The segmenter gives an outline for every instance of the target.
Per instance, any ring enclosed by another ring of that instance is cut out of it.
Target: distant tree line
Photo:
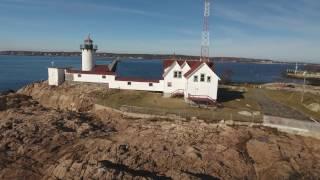
[[[98,52],[100,53],[96,53],[96,57],[107,58],[118,58],[149,59],[174,59],[193,60],[201,58],[198,56],[181,55],[163,54],[142,54],[116,53],[112,53]],[[0,55],[5,55],[26,56],[81,56],[81,52],[67,52],[59,51],[55,52],[33,51],[0,51]],[[274,62],[272,60],[262,59],[243,58],[235,57],[214,57],[209,59],[212,61],[219,62],[247,62],[258,63],[262,62],[266,63],[270,63]]]

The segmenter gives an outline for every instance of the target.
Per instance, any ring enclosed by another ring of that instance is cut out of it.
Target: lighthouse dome
[[[95,45],[94,46],[93,41],[90,36],[89,34],[88,36],[84,41],[84,45],[83,43],[80,47],[81,50],[89,50],[96,51],[98,49],[97,45]]]
[[[93,42],[93,41],[90,36],[89,34],[88,37],[84,40],[85,44],[92,44]]]

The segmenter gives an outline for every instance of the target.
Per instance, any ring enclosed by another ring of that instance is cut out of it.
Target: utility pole
[[[210,10],[210,6],[211,0],[204,0],[204,19],[203,26],[202,39],[201,52],[201,56],[200,61],[204,61],[208,62],[209,60],[209,53],[210,39],[209,24]]]
[[[303,104],[305,91],[306,79],[306,72],[303,73],[304,81],[303,88],[301,100],[301,104]]]

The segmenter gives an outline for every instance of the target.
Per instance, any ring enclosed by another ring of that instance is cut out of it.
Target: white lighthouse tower
[[[91,71],[95,66],[94,54],[97,50],[98,49],[97,45],[93,45],[93,41],[91,40],[90,35],[84,40],[84,44],[81,45],[80,48],[82,51],[82,71]]]

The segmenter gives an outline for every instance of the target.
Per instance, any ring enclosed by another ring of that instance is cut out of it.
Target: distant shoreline
[[[96,54],[97,59],[98,58],[107,58],[114,59],[118,58],[122,59],[126,58],[127,59],[139,59],[143,60],[164,59],[170,59],[174,58],[179,59],[198,59],[201,57],[197,56],[180,55],[158,54],[137,54],[115,53],[106,53],[102,52]],[[0,56],[33,56],[56,57],[81,57],[81,52],[61,52],[63,51],[52,52],[46,51],[48,52],[42,51],[0,51]],[[221,63],[225,62],[228,63],[232,62],[237,63],[243,63],[266,64],[296,64],[292,62],[290,62],[278,61],[266,59],[245,58],[239,57],[214,57],[210,59],[216,62],[221,62]],[[316,64],[314,63],[310,63],[302,62],[298,64]]]

